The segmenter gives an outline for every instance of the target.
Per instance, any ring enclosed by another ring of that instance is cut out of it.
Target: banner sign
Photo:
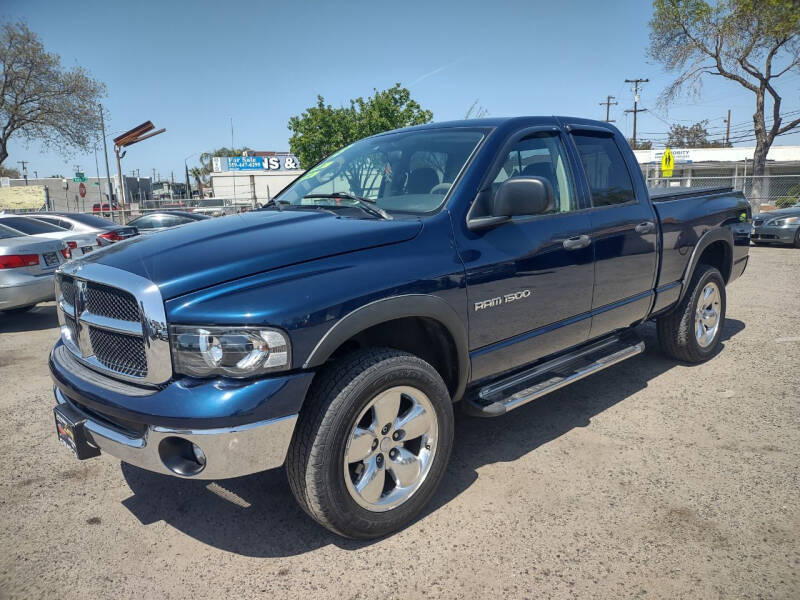
[[[288,154],[270,156],[247,156],[225,157],[213,157],[212,162],[213,172],[235,171],[269,171],[296,170],[300,168],[298,159],[294,155]]]
[[[669,149],[670,153],[672,156],[672,162],[673,166],[676,164],[692,164],[692,149]],[[666,150],[651,150],[651,157],[650,164],[657,164],[661,165],[664,159],[663,158]]]

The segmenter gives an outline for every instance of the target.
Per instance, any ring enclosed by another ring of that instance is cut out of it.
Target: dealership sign
[[[296,170],[300,168],[298,159],[294,155],[288,154],[278,154],[270,156],[246,156],[224,157],[213,157],[212,162],[213,172],[237,171],[271,171]]]

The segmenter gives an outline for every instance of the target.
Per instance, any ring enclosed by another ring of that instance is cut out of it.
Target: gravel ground
[[[730,287],[723,351],[705,365],[679,365],[658,353],[653,325],[641,328],[648,346],[646,353],[498,419],[484,420],[458,415],[454,454],[445,479],[428,511],[407,529],[385,539],[368,543],[343,540],[318,527],[296,507],[281,469],[217,483],[177,480],[123,465],[108,457],[78,463],[57,443],[51,410],[53,402],[45,358],[57,335],[54,305],[42,305],[26,316],[0,318],[0,597],[123,598],[246,597],[363,598],[425,597],[790,598],[800,598],[800,369],[800,251],[786,248],[753,248],[747,274]]]

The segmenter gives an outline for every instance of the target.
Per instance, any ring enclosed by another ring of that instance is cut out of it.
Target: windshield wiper
[[[363,210],[368,213],[386,220],[392,220],[391,215],[384,210],[377,206],[376,200],[361,197],[346,193],[338,192],[331,192],[333,193],[313,194],[304,195],[304,199],[324,198],[345,199],[353,201]]]

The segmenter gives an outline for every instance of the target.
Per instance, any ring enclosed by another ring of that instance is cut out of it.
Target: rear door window
[[[624,159],[613,137],[609,135],[579,132],[572,135],[579,153],[590,190],[592,199],[592,205],[596,207],[627,203],[635,201],[635,194],[631,177]]]

